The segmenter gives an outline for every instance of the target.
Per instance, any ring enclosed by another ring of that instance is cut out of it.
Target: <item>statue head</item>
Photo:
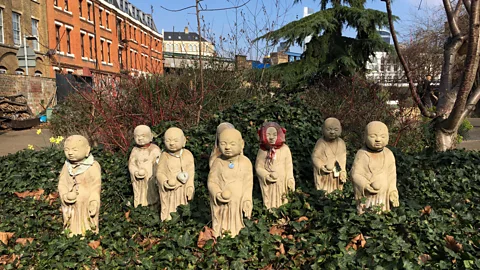
[[[219,137],[219,147],[221,152],[224,157],[229,158],[234,157],[239,155],[243,152],[244,144],[241,133],[237,130],[232,128],[233,129],[227,129],[222,132]]]
[[[167,130],[164,135],[164,142],[166,149],[170,152],[174,153],[179,151],[184,148],[186,143],[186,139],[182,130],[178,128],[174,127],[172,127]]]
[[[258,131],[261,146],[268,149],[273,148],[278,148],[282,146],[285,142],[285,139],[286,129],[281,127],[278,123],[274,122],[267,122],[262,125],[262,126]]]
[[[228,122],[222,122],[224,123],[220,123],[217,127],[216,133],[216,137],[215,146],[218,147],[219,143],[219,136],[224,130],[232,128],[235,128],[234,125]]]
[[[339,120],[335,118],[327,118],[324,123],[322,127],[323,134],[323,138],[327,140],[334,140],[338,138],[341,134],[342,130],[341,124]]]
[[[72,135],[65,140],[64,147],[64,151],[65,155],[70,162],[78,162],[83,160],[89,156],[90,152],[90,146],[88,141],[84,136],[78,135]]]
[[[153,135],[151,131],[150,127],[149,127],[145,125],[138,125],[134,130],[134,137],[135,141],[138,146],[143,146],[150,143],[153,139]]]
[[[383,123],[379,121],[374,121],[369,123],[366,127],[365,134],[365,143],[368,148],[375,151],[381,151],[387,145],[389,140],[389,136],[388,127]]]

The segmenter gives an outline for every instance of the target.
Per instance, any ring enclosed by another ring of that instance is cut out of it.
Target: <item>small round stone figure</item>
[[[214,161],[209,174],[207,184],[210,196],[210,201],[212,217],[212,226],[216,237],[221,236],[225,231],[229,231],[234,238],[244,226],[243,217],[250,218],[253,207],[252,195],[253,189],[253,170],[252,165],[249,159],[243,155],[244,142],[240,132],[235,129],[227,129],[219,134],[219,147],[222,155]]]
[[[343,186],[347,179],[346,168],[346,146],[344,141],[340,137],[342,130],[342,128],[339,120],[335,118],[326,119],[322,128],[323,137],[318,140],[312,154],[312,162],[314,166],[314,175],[315,185],[317,190],[323,190],[327,193],[331,193],[335,190],[343,190]]]
[[[219,137],[220,133],[226,129],[233,128],[235,128],[232,124],[227,122],[223,122],[217,126],[216,136],[215,140],[215,144],[210,156],[209,161],[209,168],[211,168],[215,159],[221,156],[221,153],[219,147]]]
[[[64,228],[70,230],[69,236],[78,235],[84,235],[89,230],[95,233],[99,232],[99,214],[101,186],[101,168],[99,164],[90,153],[90,146],[87,139],[80,135],[74,135],[67,138],[64,145],[64,152],[67,159],[63,167],[59,177],[58,189],[61,202],[61,207],[63,216]]]
[[[256,173],[260,184],[264,204],[267,209],[277,208],[288,202],[286,195],[288,190],[295,191],[295,183],[293,171],[293,165],[291,152],[289,148],[285,143],[286,130],[278,124],[274,122],[267,122],[259,129],[258,133],[260,140],[260,148],[257,154],[255,166]]]
[[[368,208],[374,206],[380,207],[382,211],[388,211],[393,207],[399,207],[399,197],[396,185],[396,171],[395,158],[392,152],[386,146],[388,143],[389,137],[388,128],[384,123],[377,121],[373,121],[367,125],[365,133],[365,146],[360,149],[356,154],[351,173],[357,205],[357,211],[360,215]],[[362,203],[364,197],[366,201]]]
[[[134,137],[136,144],[130,155],[128,165],[129,170],[134,193],[134,206],[150,206],[154,208],[158,208],[159,196],[158,189],[156,185],[156,180],[155,173],[161,152],[160,148],[156,145],[151,143],[153,139],[153,135],[150,128],[145,125],[138,125],[134,131]]]
[[[160,198],[160,217],[162,221],[171,219],[170,212],[176,212],[178,205],[185,205],[194,198],[194,176],[195,172],[193,156],[189,150],[185,149],[186,139],[182,130],[178,128],[172,127],[165,132],[164,139],[164,143],[166,150],[161,155],[157,170],[157,182]]]

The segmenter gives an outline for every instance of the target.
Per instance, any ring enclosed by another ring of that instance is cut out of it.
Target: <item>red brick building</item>
[[[138,9],[126,0],[46,0],[47,4],[49,47],[49,53],[52,64],[50,76],[54,77],[56,72],[67,73],[84,76],[99,75],[114,75],[121,72],[133,75],[144,75],[150,73],[163,73],[162,50],[163,36],[157,31],[151,14],[147,14]]]

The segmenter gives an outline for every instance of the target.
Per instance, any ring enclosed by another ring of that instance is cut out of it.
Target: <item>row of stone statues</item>
[[[153,135],[149,127],[142,125],[136,127],[134,131],[135,146],[130,155],[128,167],[134,192],[134,206],[147,206],[160,210],[160,220],[168,220],[179,205],[184,205],[193,199],[195,167],[192,153],[185,148],[186,139],[182,130],[177,128],[171,128],[166,131],[164,137],[165,152],[152,143]],[[231,123],[222,123],[217,128],[215,144],[209,160],[210,170],[207,183],[210,199],[213,231],[220,237],[227,230],[235,237],[244,226],[243,217],[250,218],[253,207],[253,167],[249,159],[243,155],[244,142],[241,134]],[[84,235],[87,230],[98,232],[98,218],[100,203],[101,173],[100,166],[90,153],[90,147],[87,140],[78,134],[66,139],[64,148],[67,159],[60,175],[58,188],[62,204],[64,227],[69,229],[72,235],[79,234]],[[351,173],[358,213],[363,213],[366,208],[378,205],[385,211],[399,204],[396,182],[395,160],[391,151],[385,147],[388,143],[388,130],[384,123],[372,122],[367,125],[365,135],[365,146],[357,152]],[[285,144],[286,130],[274,122],[265,122],[258,132],[260,144],[255,164],[255,171],[261,188],[264,205],[267,209],[276,208],[287,203],[286,192],[295,190],[292,156],[289,147]],[[315,184],[317,190],[324,190],[328,193],[343,189],[343,185],[347,180],[345,143],[341,138],[341,124],[336,118],[328,118],[322,127],[323,137],[317,141],[312,156]]]

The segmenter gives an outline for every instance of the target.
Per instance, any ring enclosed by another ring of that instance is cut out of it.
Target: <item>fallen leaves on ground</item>
[[[5,265],[13,263],[17,258],[18,260],[18,261],[16,265],[17,268],[20,262],[19,260],[20,258],[19,256],[15,254],[10,254],[12,255],[4,255],[0,256],[0,264]]]
[[[463,250],[463,246],[455,240],[453,236],[448,235],[447,234],[445,238],[446,242],[446,247],[450,249],[455,252],[459,252]]]
[[[143,250],[150,250],[152,247],[160,242],[160,238],[150,237],[151,238],[146,238],[142,240],[139,244],[145,249]]]
[[[30,197],[34,197],[35,200],[40,200],[43,194],[44,194],[44,190],[42,189],[38,189],[40,190],[33,191],[15,192],[14,193],[17,197],[22,198]]]
[[[100,240],[96,240],[98,241],[93,241],[89,242],[88,246],[89,246],[93,249],[95,250],[99,247],[101,243]]]
[[[26,242],[31,243],[34,241],[34,238],[17,238],[15,242],[22,245],[23,246],[24,246],[28,243]]]
[[[216,242],[216,237],[215,237],[213,229],[208,227],[209,226],[204,226],[204,230],[199,233],[199,237],[197,242],[197,246],[200,248],[203,248],[208,240],[209,240],[213,239],[213,243],[215,246]]]
[[[432,209],[433,208],[429,205],[425,206],[421,211],[421,216],[425,215],[429,215],[431,213]]]
[[[284,255],[286,253],[285,250],[283,243],[280,243],[279,248],[278,246],[278,250],[280,251],[276,252],[276,256],[279,257],[280,255]]]
[[[297,222],[308,221],[309,220],[308,217],[304,216],[303,216],[299,218],[295,221]]]
[[[45,200],[50,204],[48,205],[52,205],[59,197],[59,193],[57,192],[53,192],[46,196]]]
[[[431,261],[431,256],[428,254],[423,254],[419,256],[418,259],[418,264],[424,264],[428,262],[430,259]]]
[[[358,235],[352,239],[351,240],[350,242],[346,247],[347,252],[350,248],[352,248],[355,250],[356,250],[360,247],[364,247],[366,243],[366,241],[363,235],[364,234],[360,234]]]
[[[0,232],[0,241],[4,243],[6,246],[8,243],[9,239],[11,239],[13,237],[14,233],[8,232]]]
[[[269,231],[270,234],[273,235],[277,235],[281,236],[285,231],[283,228],[276,226],[272,226]]]
[[[262,268],[260,269],[262,270],[273,270],[274,269],[272,264],[270,264],[266,266]]]

